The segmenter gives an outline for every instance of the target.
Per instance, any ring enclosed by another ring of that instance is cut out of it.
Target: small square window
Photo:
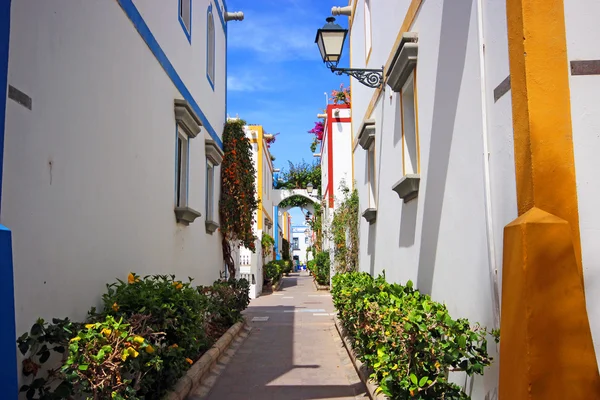
[[[176,207],[186,207],[187,205],[188,188],[189,156],[189,143],[187,135],[186,136],[178,126],[177,143],[176,177]]]

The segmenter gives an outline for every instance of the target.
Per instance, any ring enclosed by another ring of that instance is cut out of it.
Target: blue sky
[[[313,127],[319,113],[326,107],[325,91],[329,95],[333,89],[338,89],[342,83],[347,87],[349,83],[348,77],[335,75],[321,61],[318,48],[314,42],[316,31],[326,23],[325,18],[331,15],[331,6],[347,6],[347,0],[227,0],[228,11],[244,11],[245,21],[228,23],[228,96],[227,113],[233,117],[237,115],[249,123],[263,125],[268,133],[280,133],[270,150],[276,157],[275,168],[287,167],[289,160],[295,163],[304,160],[310,163],[314,160],[309,147],[313,137],[306,132]],[[292,214],[294,224],[300,224],[304,222],[299,209],[293,209]],[[345,56],[339,66],[348,67],[348,52],[346,43]],[[347,17],[337,17],[336,22],[347,28]]]

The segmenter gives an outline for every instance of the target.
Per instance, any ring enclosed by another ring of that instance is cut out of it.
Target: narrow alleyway
[[[251,329],[247,337],[221,371],[209,392],[203,396],[199,395],[192,399],[229,400],[273,399],[298,400],[321,399],[366,399],[365,388],[358,377],[340,340],[333,322],[334,310],[329,292],[316,290],[312,279],[305,271],[284,278],[282,290],[253,300],[245,313]]]

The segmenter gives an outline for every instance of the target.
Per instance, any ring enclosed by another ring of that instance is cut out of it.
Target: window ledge
[[[189,138],[195,138],[199,133],[201,129],[202,124],[200,119],[191,106],[186,100],[176,99],[174,102],[175,117],[178,124],[182,127]]]
[[[403,33],[403,36],[392,62],[387,72],[387,83],[394,92],[401,92],[402,88],[408,77],[417,63],[418,49],[418,37],[417,33],[411,32]]]
[[[375,119],[367,119],[362,123],[360,128],[358,137],[358,141],[360,145],[363,149],[368,150],[375,137]]]
[[[207,233],[213,234],[220,226],[217,222],[210,220],[206,220],[205,223],[205,225]]]
[[[376,221],[377,213],[377,209],[375,208],[368,208],[362,213],[362,217],[370,224],[374,223]]]
[[[417,197],[419,189],[420,181],[420,174],[409,174],[411,175],[406,175],[395,184],[392,188],[399,196],[406,203],[411,200]]]
[[[214,140],[210,139],[205,139],[205,151],[206,157],[214,166],[220,165],[223,159],[224,153],[222,149],[218,146]]]
[[[188,225],[193,222],[197,218],[201,216],[201,213],[189,207],[177,207],[174,209],[177,221],[182,223]]]

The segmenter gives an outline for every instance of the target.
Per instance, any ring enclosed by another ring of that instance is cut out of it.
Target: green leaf
[[[413,373],[410,374],[410,379],[413,384],[417,385],[418,381],[418,380],[417,376]]]
[[[42,332],[43,327],[39,323],[35,323],[32,327],[30,331],[30,334],[33,336],[39,336]]]
[[[421,378],[419,382],[419,387],[424,387],[425,385],[428,381],[428,376],[425,376]]]
[[[39,363],[45,363],[48,359],[50,356],[50,351],[45,351],[40,357],[39,361],[41,362]]]
[[[458,339],[458,343],[461,348],[465,348],[466,346],[466,337],[463,335],[461,335]]]
[[[82,371],[87,371],[89,366],[90,365],[84,364],[80,365],[79,365],[78,369]]]

